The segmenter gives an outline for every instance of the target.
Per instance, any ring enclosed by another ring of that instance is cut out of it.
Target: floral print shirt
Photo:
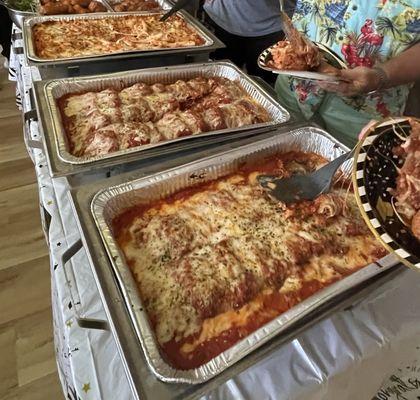
[[[342,58],[350,68],[361,66],[373,67],[376,63],[383,63],[397,55],[420,40],[420,0],[298,0],[293,18],[294,25],[312,40],[326,45]],[[405,85],[374,93],[350,98],[342,98],[346,103],[358,110],[379,118],[391,115],[399,115],[403,112],[408,95],[410,85]],[[314,82],[302,80],[290,79],[290,88],[296,95],[303,113],[309,118],[316,110],[322,101],[325,92],[318,87]]]

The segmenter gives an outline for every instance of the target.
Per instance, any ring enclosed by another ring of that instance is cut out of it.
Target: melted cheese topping
[[[265,313],[270,314],[271,318],[275,317],[276,315],[275,311],[271,310],[264,310],[263,298],[260,296],[248,303],[239,310],[236,311],[232,310],[227,311],[212,318],[206,319],[203,323],[199,337],[191,343],[184,343],[181,348],[182,353],[192,353],[199,345],[219,336],[224,332],[230,329],[234,326],[245,326],[250,318],[251,318],[257,313]],[[265,294],[269,294],[271,291],[267,290]]]
[[[32,29],[36,55],[41,58],[48,59],[103,55],[127,52],[137,50],[147,50],[198,46],[204,43],[202,37],[179,16],[174,16],[164,22],[159,21],[161,15],[138,15],[136,16],[117,16],[93,19],[87,19],[55,21],[49,21],[36,24]]]
[[[340,278],[374,260],[381,247],[370,234],[360,217],[354,196],[345,189],[334,189],[331,194],[321,196],[313,202],[302,202],[288,208],[270,199],[256,182],[258,171],[240,173],[212,182],[196,192],[179,193],[173,201],[165,201],[132,214],[123,225],[116,223],[117,239],[133,272],[159,342],[162,346],[170,341],[183,342],[179,350],[186,354],[193,352],[196,348],[230,329],[247,326],[257,314],[268,320],[274,318],[279,312],[265,305],[266,295],[278,293],[287,295],[299,292],[306,283],[317,281],[322,286]],[[276,172],[288,175],[296,166],[292,163],[286,165],[278,155]],[[308,153],[307,164],[299,164],[300,168],[310,169],[316,159],[320,165],[324,160]]]

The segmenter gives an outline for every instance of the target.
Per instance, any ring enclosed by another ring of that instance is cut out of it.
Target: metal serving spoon
[[[257,178],[261,186],[268,191],[269,195],[284,203],[289,204],[302,200],[313,200],[320,195],[329,192],[331,188],[335,174],[339,167],[354,154],[355,148],[349,152],[345,153],[314,172],[304,175],[295,175],[289,178],[279,178],[275,176],[267,175],[259,175]]]

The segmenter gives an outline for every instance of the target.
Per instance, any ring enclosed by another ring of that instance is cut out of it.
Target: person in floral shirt
[[[276,88],[280,101],[286,107],[299,119],[312,119],[322,125],[331,133],[344,143],[351,146],[356,142],[358,133],[369,120],[399,115],[403,113],[410,88],[413,82],[420,80],[420,0],[297,0],[293,21],[297,29],[316,42],[321,42],[343,58],[349,69],[340,72],[342,78],[349,82],[337,84],[328,84],[282,76],[277,79]]]

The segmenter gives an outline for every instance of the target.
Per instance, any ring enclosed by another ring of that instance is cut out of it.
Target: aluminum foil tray
[[[10,17],[15,24],[20,29],[22,29],[23,25],[24,18],[32,17],[37,16],[43,15],[38,11],[41,6],[41,2],[39,1],[34,1],[33,8],[33,12],[27,11],[21,11],[14,8],[8,5],[6,0],[4,4],[8,10]],[[96,0],[105,6],[108,12],[114,12],[111,6],[104,0]]]
[[[110,5],[109,4],[106,0],[95,0],[97,1],[103,5],[107,10],[107,12],[114,12]],[[37,13],[34,15],[32,16],[37,16],[41,17],[46,16],[48,15],[41,14],[40,11],[41,5],[42,5],[40,0],[37,0]],[[101,13],[86,13],[89,15],[105,14],[103,13],[105,12]],[[76,15],[81,15],[79,14],[73,13],[75,14],[64,14],[69,16]],[[58,16],[56,15],[50,15],[53,16]]]
[[[143,70],[85,77],[81,78],[72,78],[46,81],[43,92],[47,106],[47,114],[52,123],[52,131],[44,130],[44,134],[52,135],[59,158],[64,162],[78,165],[97,162],[102,160],[144,151],[177,142],[184,142],[192,138],[205,137],[223,134],[227,135],[236,132],[277,125],[289,120],[290,115],[275,99],[272,95],[259,84],[245,74],[231,62],[222,61],[202,64],[192,64],[169,67],[160,67]],[[92,91],[98,91],[111,87],[117,89],[132,85],[140,81],[150,84],[159,82],[166,84],[174,82],[179,79],[189,79],[198,76],[214,76],[223,77],[238,81],[248,94],[262,106],[269,114],[271,118],[270,122],[251,125],[233,129],[225,129],[188,136],[153,144],[146,145],[118,151],[104,155],[89,157],[85,156],[76,157],[70,153],[67,139],[56,100],[65,94]]]
[[[152,202],[172,194],[182,189],[227,175],[237,170],[239,166],[254,165],[268,156],[281,152],[292,150],[312,151],[332,160],[341,154],[347,149],[322,130],[311,127],[304,127],[240,147],[200,161],[194,162],[140,179],[135,180],[100,190],[94,197],[91,203],[91,212],[121,289],[124,300],[149,367],[158,379],[169,382],[196,384],[205,382],[230,367],[274,337],[284,333],[295,324],[327,303],[333,302],[338,296],[375,276],[386,269],[374,263],[333,284],[318,292],[265,325],[210,361],[198,368],[185,371],[175,369],[168,365],[161,356],[154,334],[151,328],[134,280],[129,268],[125,263],[112,234],[112,219],[128,208],[137,204]],[[348,161],[343,167],[344,173],[350,176],[352,161]]]
[[[108,54],[90,55],[64,58],[48,59],[41,58],[37,56],[35,49],[34,39],[32,35],[32,29],[34,25],[49,21],[75,21],[83,19],[91,20],[96,19],[125,18],[128,14],[126,13],[106,13],[81,14],[73,15],[40,16],[28,18],[24,20],[23,32],[24,46],[26,50],[26,55],[29,60],[39,63],[63,62],[67,61],[84,60],[99,58],[114,58],[125,54],[149,54],[171,52],[176,50],[203,49],[213,45],[213,39],[209,36],[195,23],[193,18],[189,18],[185,13],[181,12],[176,14],[185,20],[189,27],[196,31],[204,40],[204,44],[197,46],[190,47],[166,48],[150,50],[132,50],[124,52]],[[131,12],[129,16],[156,15],[163,15],[163,13]]]
[[[163,10],[169,10],[172,6],[172,4],[167,0],[155,0],[162,9]],[[113,6],[122,1],[120,0],[105,0],[109,6],[113,13],[114,12],[116,12],[113,10]],[[127,13],[126,11],[125,13]]]

